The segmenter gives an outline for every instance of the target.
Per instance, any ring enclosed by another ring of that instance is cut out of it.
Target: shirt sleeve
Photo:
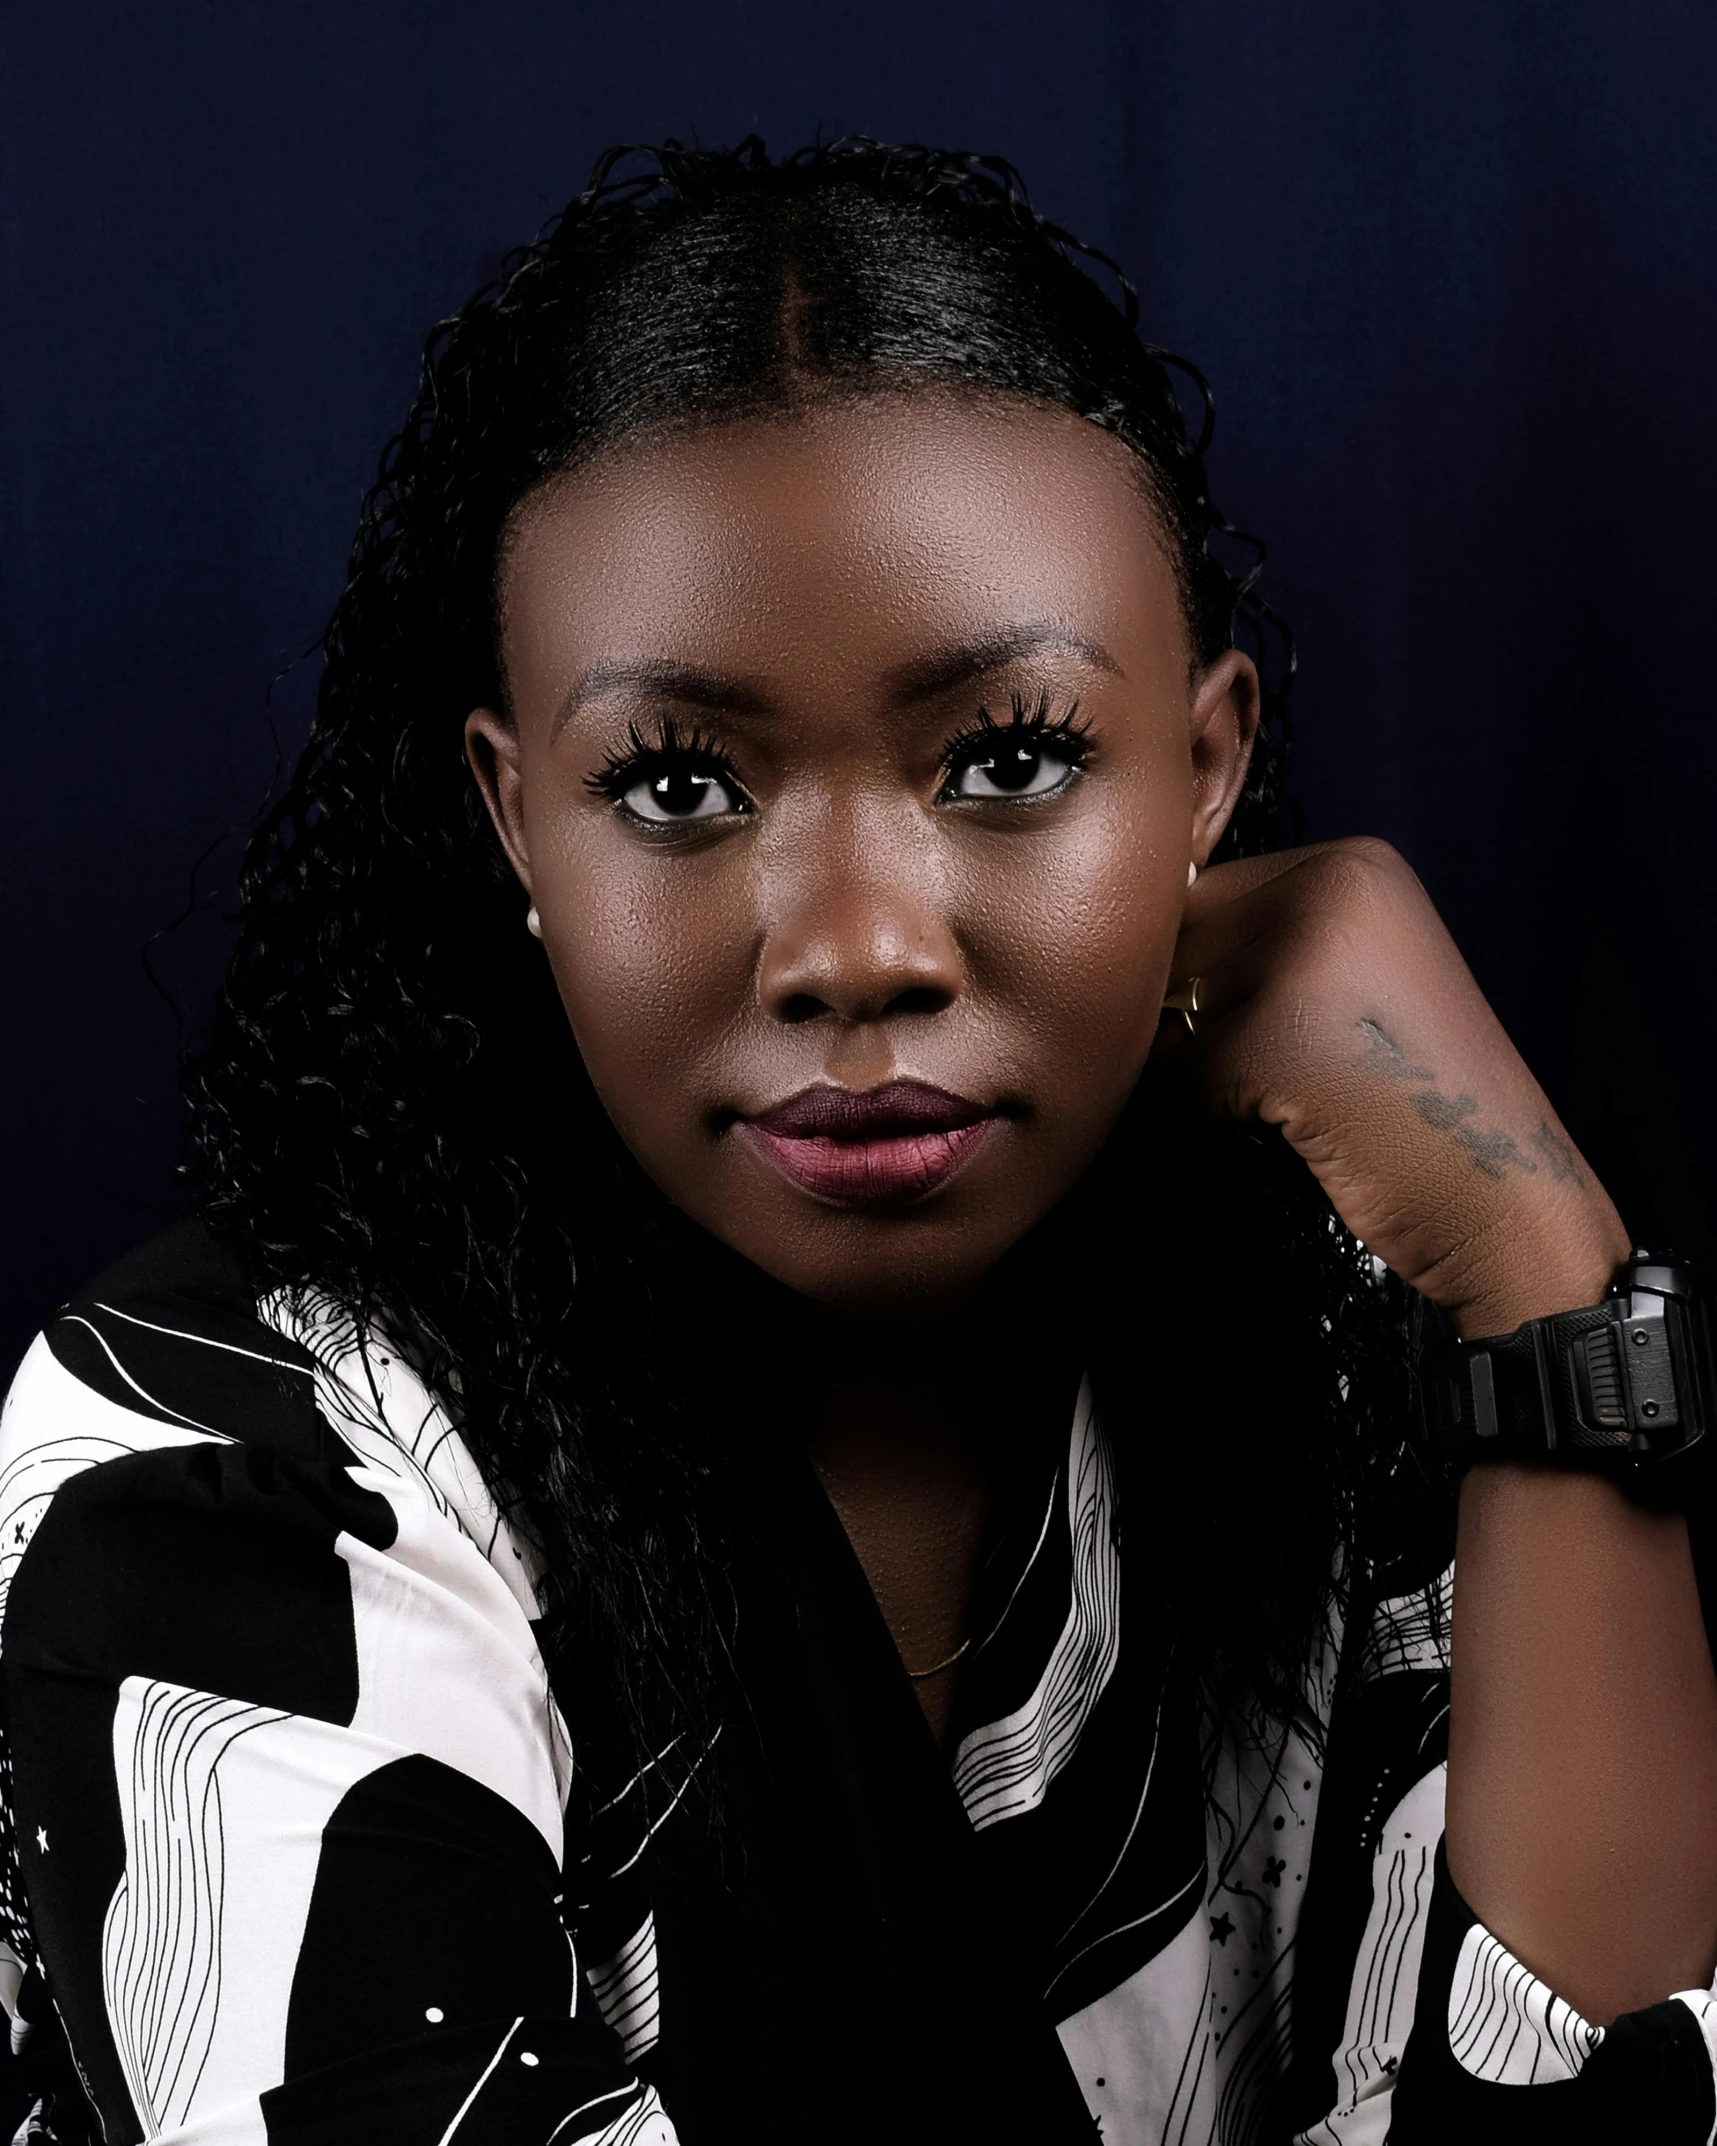
[[[1389,2136],[1392,2146],[1427,2146],[1459,2137],[1470,2146],[1539,2146],[1710,2146],[1717,2129],[1717,1996],[1710,1990],[1680,1992],[1600,2028],[1589,2023],[1527,1968],[1475,1917],[1451,1881],[1439,1843],[1412,2029],[1394,2086]]]
[[[1717,1993],[1684,1991],[1602,2028],[1591,2025],[1523,1964],[1475,1916],[1449,1877],[1442,1840],[1448,1693],[1445,1643],[1452,1572],[1438,1583],[1444,1609],[1428,1618],[1421,1597],[1402,1595],[1381,1603],[1357,1654],[1326,1789],[1344,1968],[1345,2015],[1337,2036],[1334,2007],[1307,2006],[1314,2042],[1332,2053],[1317,2065],[1325,2081],[1316,2122],[1290,2129],[1298,2146],[1606,2146],[1717,2146]]]
[[[21,2046],[62,2038],[70,2063],[37,2136],[198,2146],[550,2146],[672,2146],[674,2133],[652,2089],[631,2072],[583,1974],[562,1890],[566,1750],[528,1617],[504,1579],[414,1469],[352,1452],[315,1410],[312,1366],[264,1326],[225,1326],[180,1307],[146,1320],[109,1304],[76,1311],[36,1344],[9,1396],[0,1447],[0,1699],[4,1712],[4,1917],[14,1964],[0,1978]]]

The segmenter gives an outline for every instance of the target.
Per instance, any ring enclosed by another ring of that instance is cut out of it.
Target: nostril
[[[867,1008],[856,1005],[848,1010],[846,1018],[863,1020],[906,1015],[936,1014],[946,1009],[953,1001],[954,994],[949,990],[932,986],[914,986],[890,996],[880,1007]],[[776,1017],[787,1025],[799,1025],[829,1016],[837,1010],[828,1000],[814,993],[802,991],[789,994],[776,1006]]]
[[[791,993],[777,1008],[778,1018],[790,1025],[803,1024],[826,1014],[831,1010],[822,999],[808,992]]]
[[[902,991],[891,998],[885,1009],[886,1014],[934,1014],[944,1010],[952,1001],[952,993],[945,989],[931,986],[918,986]]]

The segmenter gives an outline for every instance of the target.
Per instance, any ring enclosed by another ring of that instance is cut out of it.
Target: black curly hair
[[[537,485],[619,441],[868,393],[934,388],[1060,405],[1130,447],[1174,567],[1197,663],[1246,638],[1264,660],[1267,723],[1220,855],[1253,853],[1279,840],[1291,642],[1255,587],[1263,550],[1217,513],[1205,477],[1213,406],[1197,370],[1138,336],[1136,294],[1112,262],[1038,215],[1002,160],[848,137],[772,161],[755,137],[732,150],[613,150],[569,207],[428,341],[417,396],[366,500],[345,586],[326,633],[315,726],[287,789],[254,835],[243,870],[241,931],[206,1052],[192,1070],[190,1174],[209,1224],[241,1248],[259,1282],[316,1288],[411,1351],[498,1492],[545,1551],[549,1652],[586,1647],[620,1719],[697,1707],[720,1652],[726,1524],[710,1442],[674,1382],[675,1223],[613,1133],[590,1085],[463,757],[462,725],[473,706],[507,704],[497,649],[496,582],[509,519]],[[1162,1141],[1177,1105],[1152,1091],[1136,1108],[1072,1206],[1134,1334],[1141,1304],[1162,1303],[1165,1341],[1147,1387],[1116,1357],[1102,1375],[1147,1464],[1136,1499],[1193,1661],[1264,1720],[1296,1710],[1308,1644],[1356,1544],[1406,1545],[1439,1502],[1402,1430],[1403,1306],[1275,1135],[1210,1134]],[[1174,1274],[1128,1223],[1145,1145],[1155,1205],[1181,1203]]]

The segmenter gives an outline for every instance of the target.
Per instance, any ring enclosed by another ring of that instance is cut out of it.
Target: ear
[[[1261,688],[1254,662],[1240,650],[1228,650],[1210,664],[1197,678],[1190,718],[1190,738],[1194,783],[1191,859],[1202,867],[1218,844],[1241,794],[1262,714]]]
[[[466,752],[475,780],[509,861],[528,894],[533,891],[523,817],[523,790],[518,734],[509,720],[496,709],[482,706],[471,713],[464,728]]]

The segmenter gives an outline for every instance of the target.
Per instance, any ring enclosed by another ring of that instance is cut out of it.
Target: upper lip
[[[763,1131],[784,1138],[825,1138],[853,1143],[958,1130],[994,1115],[993,1109],[925,1083],[903,1079],[863,1093],[825,1084],[810,1086],[767,1111],[753,1115],[748,1121]]]

